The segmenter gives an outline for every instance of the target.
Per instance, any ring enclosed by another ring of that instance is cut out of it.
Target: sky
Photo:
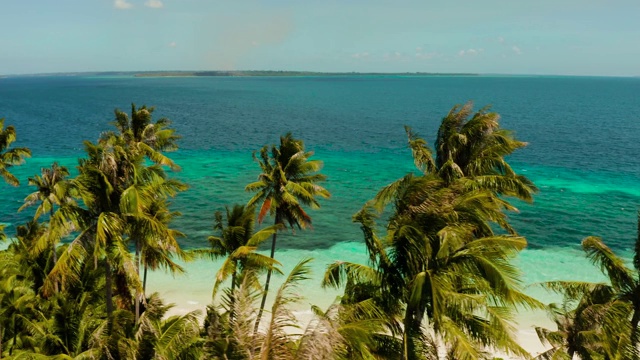
[[[636,0],[419,0],[348,0],[336,1],[272,0],[268,1],[248,0],[0,0],[0,74],[100,71],[217,70],[280,70],[358,72],[451,72],[508,74],[640,76],[640,1]]]

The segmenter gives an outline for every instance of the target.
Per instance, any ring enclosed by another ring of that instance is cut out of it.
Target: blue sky
[[[640,1],[551,0],[459,0],[385,1],[379,0],[307,1],[281,0],[261,1],[239,0],[0,0],[0,74],[40,73],[45,72],[169,70],[284,70],[384,72],[467,72],[513,74],[548,74],[640,76]]]

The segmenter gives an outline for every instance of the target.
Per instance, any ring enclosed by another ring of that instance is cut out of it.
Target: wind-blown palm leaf
[[[165,360],[178,359],[180,355],[185,349],[190,344],[197,340],[199,333],[199,328],[198,319],[202,313],[198,310],[179,316],[173,316],[163,321],[159,331],[157,340],[155,342],[155,355],[154,359],[161,360]]]
[[[5,119],[0,117],[0,175],[9,185],[18,186],[20,181],[8,170],[13,166],[22,164],[25,158],[31,157],[31,151],[27,148],[10,148],[12,143],[16,141],[16,132],[14,126],[8,126],[5,128],[4,123]]]
[[[291,330],[299,327],[289,305],[298,302],[303,298],[297,292],[301,282],[309,279],[310,270],[308,263],[312,260],[306,259],[301,261],[294,267],[278,290],[271,311],[271,319],[268,326],[265,330],[265,337],[260,348],[260,359],[292,359],[294,355],[290,343],[290,337],[287,329]]]
[[[318,197],[329,198],[331,193],[317,183],[327,180],[326,176],[319,173],[323,165],[321,161],[310,159],[314,153],[305,151],[303,140],[293,138],[292,133],[280,137],[280,145],[263,146],[258,152],[253,152],[253,157],[260,167],[261,171],[257,181],[247,185],[244,190],[255,193],[246,206],[252,207],[261,204],[257,222],[261,223],[267,214],[273,215],[275,224],[282,227],[305,229],[311,227],[312,219],[302,207],[318,208],[320,204],[317,199]],[[257,333],[262,313],[265,307],[272,272],[268,270],[263,296],[255,327]],[[270,257],[274,259],[276,247],[277,232],[272,235],[272,240]]]
[[[607,275],[611,282],[612,286],[620,291],[630,291],[634,286],[635,280],[632,273],[626,266],[623,260],[618,257],[604,244],[600,238],[594,237],[587,237],[582,242],[583,249],[585,250],[587,256],[593,264],[600,267],[601,271]]]

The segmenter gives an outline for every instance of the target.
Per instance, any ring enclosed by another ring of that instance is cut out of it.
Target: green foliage
[[[557,325],[557,331],[540,328],[536,329],[540,340],[549,344],[553,347],[537,358],[550,359],[561,357],[570,358],[575,355],[583,359],[637,359],[640,355],[637,348],[640,343],[638,331],[640,320],[640,269],[637,262],[640,245],[640,230],[636,239],[633,268],[629,268],[623,259],[619,257],[598,237],[587,237],[582,242],[582,246],[588,259],[608,277],[609,282],[605,284],[568,281],[556,281],[539,284],[543,287],[563,294],[564,298],[561,306],[553,304],[549,305],[551,317]],[[640,229],[640,213],[637,221]]]
[[[0,175],[6,183],[15,186],[19,186],[19,180],[12,174],[8,171],[12,166],[22,164],[26,158],[31,156],[31,151],[27,148],[19,147],[21,148],[10,148],[12,143],[16,141],[16,132],[13,126],[4,127],[5,118],[0,118]]]
[[[275,225],[282,229],[287,225],[292,229],[296,227],[303,229],[311,226],[311,217],[305,212],[303,205],[313,209],[321,207],[317,197],[327,198],[331,197],[329,191],[317,184],[326,180],[326,176],[319,173],[323,165],[321,161],[309,159],[314,153],[305,151],[303,140],[293,138],[292,133],[280,137],[280,145],[265,146],[259,150],[259,156],[254,152],[253,157],[260,167],[262,171],[257,181],[246,186],[244,190],[257,193],[249,201],[247,206],[252,207],[261,203],[257,219],[260,224],[268,213],[275,217]],[[272,270],[268,269],[265,289],[255,327],[255,332],[257,332],[264,308],[271,278]],[[276,247],[277,231],[272,234],[271,252],[270,257],[274,259]]]
[[[384,188],[354,216],[354,221],[361,224],[371,266],[342,263],[330,265],[323,284],[331,286],[345,285],[344,302],[370,299],[389,312],[390,318],[401,317],[402,326],[388,321],[388,331],[402,338],[402,359],[438,358],[439,348],[446,348],[447,357],[459,359],[485,359],[487,350],[498,349],[522,356],[527,354],[513,339],[512,309],[517,306],[528,308],[541,307],[539,303],[521,292],[520,272],[509,262],[526,244],[525,239],[516,235],[507,220],[504,210],[517,210],[503,198],[510,195],[530,202],[536,189],[529,180],[514,173],[503,157],[526,145],[498,126],[499,116],[483,109],[471,116],[471,104],[454,107],[442,121],[433,152],[427,143],[409,128],[405,128],[415,164],[422,175],[409,174]],[[392,208],[384,236],[378,235],[375,219],[391,203]],[[494,234],[495,224],[510,234]]]
[[[352,218],[362,230],[369,261],[368,265],[337,261],[327,267],[322,286],[344,287],[344,294],[325,310],[312,305],[312,320],[303,326],[293,311],[303,300],[303,287],[310,277],[309,258],[298,263],[283,281],[260,328],[272,271],[282,273],[274,255],[278,230],[310,227],[312,222],[305,208],[319,208],[319,199],[331,196],[323,186],[322,161],[311,160],[313,152],[305,151],[304,143],[290,134],[280,137],[280,145],[265,146],[253,155],[262,170],[257,181],[245,187],[254,194],[247,206],[235,205],[215,214],[214,235],[208,237],[210,248],[185,253],[177,241],[183,234],[170,226],[179,213],[172,211],[169,200],[188,187],[170,176],[164,169],[180,169],[165,153],[177,149],[178,137],[167,119],[152,121],[153,108],[131,106],[131,115],[115,110],[115,131],[102,133],[97,142],[85,142],[86,157],[78,161],[78,177],[69,180],[69,170],[55,163],[28,180],[37,189],[27,196],[19,211],[35,205],[33,220],[16,228],[16,235],[0,254],[0,357],[19,359],[294,359],[490,359],[494,349],[527,358],[528,354],[513,338],[515,309],[542,308],[540,303],[521,292],[520,271],[510,262],[527,243],[509,224],[506,211],[517,211],[508,198],[530,201],[537,189],[526,177],[516,174],[504,158],[527,144],[499,126],[499,116],[485,108],[473,113],[471,103],[454,107],[442,120],[433,149],[407,126],[408,145],[419,173],[410,173],[385,187]],[[556,329],[536,328],[539,338],[550,348],[537,359],[638,359],[640,313],[640,230],[631,268],[598,238],[588,237],[581,243],[588,259],[609,278],[609,283],[549,282],[540,285],[563,294],[563,303],[546,307]],[[185,272],[175,259],[189,260],[192,255],[224,259],[213,284],[214,302],[208,309],[201,328],[199,311],[169,316],[173,304],[165,304],[156,293],[145,297],[146,270],[164,269],[174,273]],[[30,155],[28,148],[9,148],[15,140],[15,129],[0,120],[0,175],[12,186],[19,182],[8,170]],[[257,252],[258,246],[271,237],[271,257]],[[268,214],[274,217],[275,225],[255,230]],[[268,273],[263,288],[259,275]]]

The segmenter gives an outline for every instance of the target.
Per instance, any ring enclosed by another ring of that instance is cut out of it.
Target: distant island
[[[76,76],[87,77],[111,76],[126,77],[130,76],[135,77],[303,77],[307,76],[312,77],[337,77],[370,76],[421,76],[426,77],[449,76],[458,76],[462,77],[481,76],[481,74],[475,73],[441,73],[419,72],[324,72],[302,71],[284,71],[262,70],[212,70],[210,71],[114,71],[92,72],[41,73],[33,74],[0,74],[0,79],[4,78],[19,77],[72,77]]]
[[[322,72],[300,71],[265,71],[255,70],[239,71],[233,70],[231,71],[173,71],[143,72],[134,74],[135,77],[198,77],[202,76],[217,77],[260,77],[267,76],[271,77],[275,76],[286,77],[315,76],[480,76],[476,73],[439,73],[417,72],[386,73],[378,72]]]

